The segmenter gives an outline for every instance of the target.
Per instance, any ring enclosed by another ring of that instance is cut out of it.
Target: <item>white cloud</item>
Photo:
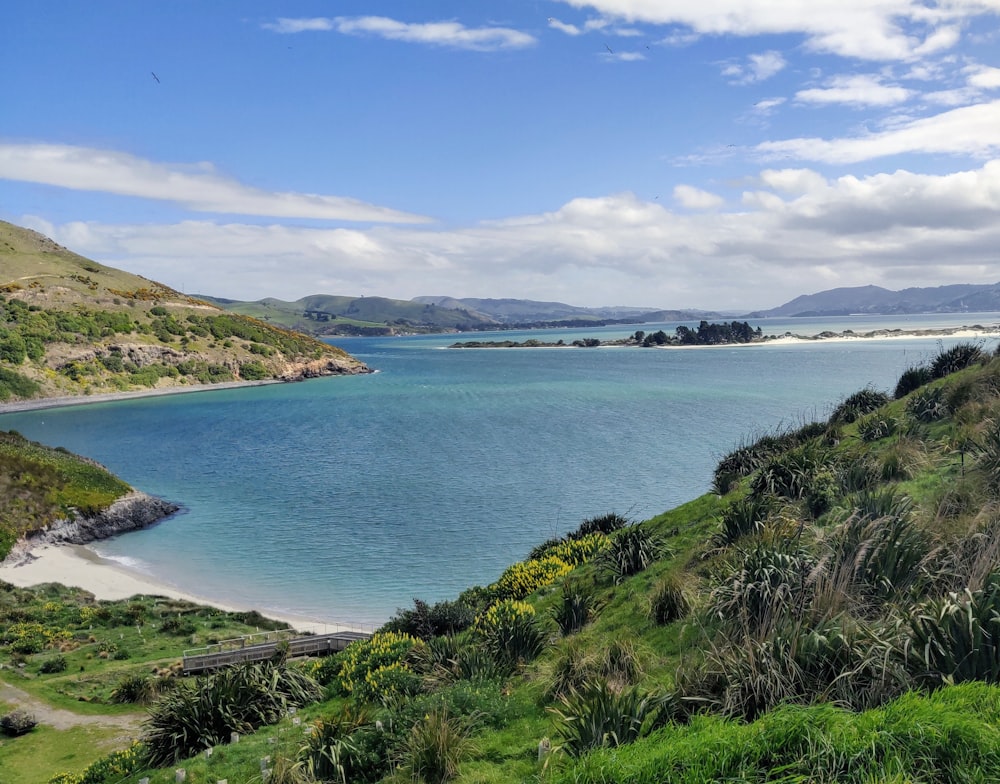
[[[673,191],[674,199],[683,207],[690,209],[710,209],[722,206],[724,203],[724,199],[716,194],[691,186],[682,184],[676,186]]]
[[[385,39],[441,46],[464,50],[485,51],[522,48],[534,45],[538,40],[526,33],[506,27],[489,27],[469,28],[457,22],[449,21],[422,23],[408,23],[381,16],[362,16],[356,17],[313,18],[298,19],[292,18],[280,18],[274,23],[265,23],[263,28],[280,33],[296,33],[312,31],[333,31],[350,35],[371,35]]]
[[[750,84],[763,81],[773,76],[782,70],[788,63],[778,51],[772,51],[749,55],[745,64],[733,63],[727,64],[723,69],[722,74],[736,84]]]
[[[968,84],[973,87],[986,90],[1000,88],[1000,68],[978,65],[965,68]]]
[[[911,90],[902,87],[883,84],[880,78],[875,75],[837,75],[828,80],[826,87],[805,89],[796,93],[795,98],[800,101],[808,103],[823,104],[841,103],[858,106],[890,106],[905,102],[912,94]]]
[[[156,163],[122,152],[53,144],[0,144],[0,178],[51,185],[75,190],[101,192],[177,203],[195,211],[289,218],[298,218],[374,222],[426,222],[427,218],[345,197],[303,193],[265,191],[222,176],[208,163],[188,165]]]
[[[832,163],[852,163],[896,154],[917,153],[965,155],[984,157],[1000,152],[1000,100],[963,107],[900,124],[892,129],[862,136],[831,139],[813,138],[801,138],[765,142],[757,146],[756,150],[768,157],[788,157]]]
[[[808,168],[763,170],[737,210],[722,210],[709,193],[678,185],[674,198],[713,201],[711,211],[676,212],[628,193],[571,200],[554,211],[448,230],[427,227],[381,226],[360,230],[259,226],[192,221],[166,226],[75,223],[55,227],[30,218],[22,220],[78,252],[180,288],[201,293],[251,299],[272,296],[290,299],[313,293],[370,294],[407,298],[432,292],[464,296],[506,296],[562,300],[580,304],[628,303],[662,307],[751,308],[776,305],[804,292],[835,285],[931,285],[949,282],[996,282],[997,249],[1000,245],[1000,159],[979,168],[941,176],[899,171],[862,178],[850,176],[828,179]]]
[[[688,0],[560,0],[571,7],[594,10],[600,14],[628,22],[683,26],[700,35],[802,34],[805,38],[807,47],[815,51],[868,60],[904,60],[925,55],[951,46],[958,40],[960,22],[976,16],[998,13],[996,0],[975,0],[946,2],[931,6],[921,0],[764,0],[709,0],[693,3]]]

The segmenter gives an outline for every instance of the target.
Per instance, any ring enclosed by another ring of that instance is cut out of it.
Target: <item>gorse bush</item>
[[[546,556],[540,559],[517,562],[508,567],[497,581],[487,587],[491,594],[498,599],[523,599],[543,587],[550,585],[571,572],[573,567],[564,561],[554,556]]]
[[[419,680],[409,663],[414,654],[414,649],[422,649],[424,644],[418,639],[406,634],[381,631],[373,635],[370,639],[357,641],[348,646],[341,656],[337,682],[342,692],[363,702],[373,702],[389,700],[395,696],[414,692],[419,685]]]

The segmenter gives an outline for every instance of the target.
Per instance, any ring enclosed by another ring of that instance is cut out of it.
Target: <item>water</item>
[[[642,520],[706,492],[717,459],[747,434],[827,416],[831,405],[867,384],[890,391],[902,370],[937,353],[939,341],[925,339],[684,350],[598,349],[444,350],[457,336],[418,336],[410,338],[346,339],[336,342],[380,372],[373,375],[91,405],[0,416],[0,427],[98,459],[139,489],[183,503],[185,512],[153,528],[96,544],[94,549],[191,593],[260,609],[339,621],[380,622],[416,597],[432,601],[452,597],[470,585],[487,583],[541,540],[573,528],[585,517],[615,511]],[[866,318],[761,322],[766,334],[904,326],[899,319]],[[480,339],[611,337],[628,335],[638,327],[476,335]],[[997,322],[995,315],[909,318],[905,328]]]

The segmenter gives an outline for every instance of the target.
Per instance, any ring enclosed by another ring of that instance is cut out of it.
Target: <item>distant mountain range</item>
[[[800,296],[776,308],[748,313],[747,318],[829,316],[860,314],[896,314],[986,312],[1000,311],[1000,283],[983,285],[961,284],[923,288],[910,288],[894,291],[876,286],[848,287],[831,289],[814,294]]]

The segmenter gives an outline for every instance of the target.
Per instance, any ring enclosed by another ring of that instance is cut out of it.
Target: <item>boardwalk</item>
[[[277,654],[279,645],[287,644],[287,654],[289,658],[305,656],[324,656],[343,650],[353,641],[371,638],[371,633],[356,631],[340,631],[327,634],[303,636],[292,630],[283,630],[256,634],[221,642],[210,646],[185,651],[183,655],[183,671],[185,675],[197,674],[240,663],[265,661]]]

